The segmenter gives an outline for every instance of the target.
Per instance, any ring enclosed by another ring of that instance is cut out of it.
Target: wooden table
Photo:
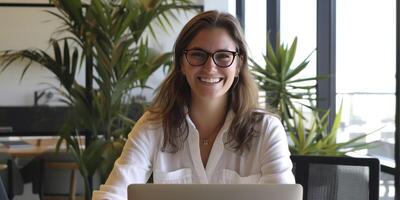
[[[14,148],[0,147],[0,153],[3,153],[8,154],[14,158],[19,157],[33,157],[41,155],[43,152],[48,151],[54,151],[55,149],[55,147],[47,146],[31,146],[33,147],[21,148]]]
[[[17,147],[9,148],[4,146],[0,146],[0,153],[10,154],[9,155],[14,158],[19,157],[33,157],[38,156],[45,152],[53,151],[53,153],[56,149],[56,145],[58,140],[58,137],[45,137],[41,138],[24,138],[23,141],[25,141],[33,145],[30,147],[20,147],[22,148]],[[60,150],[61,152],[66,151],[66,145],[65,143],[60,146]],[[82,144],[84,144],[84,140],[80,142],[82,142]]]
[[[9,154],[11,157],[7,163],[8,164],[0,164],[0,170],[8,170],[8,176],[13,177],[12,167],[12,160],[13,160],[19,157],[37,157],[41,155],[46,152],[55,152],[56,148],[56,145],[58,141],[58,137],[37,137],[33,138],[22,138],[22,140],[27,142],[31,144],[31,147],[24,147],[18,148],[20,147],[9,148],[3,145],[0,146],[0,153]],[[75,198],[76,186],[76,175],[75,170],[78,169],[78,165],[76,163],[66,162],[46,162],[44,166],[47,170],[48,168],[57,169],[66,169],[71,171],[70,190],[70,198],[73,199]],[[13,189],[13,182],[12,178],[8,179],[9,190],[8,191],[9,195],[12,195]],[[65,143],[60,146],[60,152],[66,152],[66,145]],[[84,138],[82,136],[80,143],[84,144]],[[84,148],[83,144],[82,147]]]

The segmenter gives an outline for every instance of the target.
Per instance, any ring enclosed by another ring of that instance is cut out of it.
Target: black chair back
[[[340,200],[344,199],[361,200],[379,200],[379,183],[380,167],[379,160],[375,158],[334,157],[322,156],[304,156],[292,155],[291,158],[294,166],[293,170],[297,183],[303,185],[303,200],[318,200],[322,199],[327,200]]]

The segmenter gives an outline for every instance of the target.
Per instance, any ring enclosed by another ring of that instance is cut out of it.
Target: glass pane
[[[341,123],[338,135],[338,142],[343,142],[361,135],[371,134],[366,137],[362,142],[373,142],[377,145],[375,148],[371,148],[367,151],[362,151],[359,153],[367,154],[378,157],[383,164],[394,167],[394,136],[395,126],[394,121],[395,115],[394,111],[395,99],[395,94],[382,95],[364,94],[338,94],[336,99],[338,108],[343,101],[342,110]]]
[[[263,57],[266,53],[266,40],[267,36],[266,19],[266,1],[245,1],[245,33],[246,41],[248,45],[249,57],[256,61],[260,66],[265,66],[265,61]],[[265,92],[260,90],[259,97],[260,106],[265,107]]]
[[[383,1],[377,0],[337,0],[337,26],[336,45],[337,49],[336,53],[337,77],[337,92],[341,93],[346,92],[364,92],[391,93],[395,93],[395,66],[396,40],[395,36],[396,32],[396,0],[387,0]]]
[[[311,57],[309,58],[310,62],[308,66],[304,71],[301,77],[308,77],[316,75],[316,51],[315,53],[316,45],[316,0],[281,0],[281,11],[280,15],[281,25],[280,27],[281,31],[281,42],[283,42],[290,45],[290,44],[294,39],[297,35],[298,40],[297,49],[296,55],[293,62],[293,65],[297,65],[300,63],[308,56],[312,53]]]
[[[249,56],[254,59],[258,63],[263,65],[265,62],[263,56],[266,52],[266,38],[267,34],[266,25],[266,1],[245,1],[245,31],[246,41],[248,45],[249,49]]]
[[[393,175],[382,172],[381,171],[380,181],[380,185],[379,190],[380,196],[379,200],[394,200],[395,194],[395,190],[394,177]]]
[[[337,58],[336,63],[337,109],[343,99],[343,110],[341,132],[338,137],[338,141],[345,141],[351,138],[373,132],[365,138],[366,142],[376,141],[377,147],[362,152],[379,158],[382,164],[394,167],[394,136],[395,126],[394,122],[395,110],[395,91],[396,33],[396,0],[381,1],[375,0],[337,0],[337,26],[336,45],[337,49],[336,54]]]
[[[307,78],[316,76],[316,17],[317,13],[316,6],[316,0],[281,0],[281,4],[280,21],[281,19],[280,30],[281,42],[289,46],[297,36],[297,49],[291,68],[297,67],[298,65],[308,57],[309,65],[293,79]],[[300,104],[294,104],[299,108],[301,107],[303,113],[308,120],[312,114],[310,110]],[[317,81],[305,81],[307,82],[298,83],[297,86],[306,86],[315,85]],[[307,99],[302,101],[295,101],[300,102],[306,105],[311,105]],[[316,90],[311,90],[311,92],[316,92]],[[305,91],[297,91],[301,93]],[[312,103],[316,105],[316,102]]]

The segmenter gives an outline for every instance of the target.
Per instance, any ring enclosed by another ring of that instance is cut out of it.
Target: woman
[[[244,37],[238,22],[232,15],[215,11],[209,11],[197,15],[187,23],[177,38],[174,48],[174,68],[162,84],[153,104],[137,123],[130,134],[120,158],[116,162],[114,168],[105,184],[101,186],[100,191],[94,191],[93,199],[126,199],[127,185],[134,183],[145,183],[153,172],[153,183],[294,183],[290,158],[285,131],[279,120],[265,112],[257,109],[258,93],[257,87],[249,72],[247,61],[248,57]]]

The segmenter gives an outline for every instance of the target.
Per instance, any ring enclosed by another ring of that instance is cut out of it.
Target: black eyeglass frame
[[[202,49],[187,49],[183,51],[184,54],[186,59],[189,64],[196,67],[204,65],[207,61],[209,57],[211,57],[215,65],[216,65],[221,68],[226,68],[230,67],[233,63],[235,59],[236,56],[239,55],[239,52],[235,51],[223,50],[219,50],[212,53],[206,51]],[[194,51],[192,50],[201,51],[207,54],[207,59],[205,59],[203,63],[197,65],[191,64],[187,56],[187,53],[190,51]],[[228,65],[224,66],[217,64],[214,57],[216,53],[220,53],[221,52],[227,52],[232,53],[233,57],[231,63]]]

